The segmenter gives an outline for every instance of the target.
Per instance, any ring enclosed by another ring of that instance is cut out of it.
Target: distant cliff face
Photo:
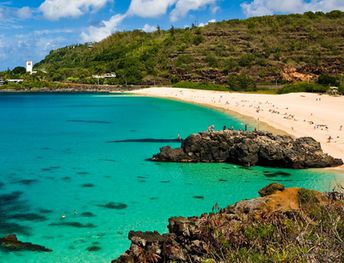
[[[322,73],[338,74],[344,72],[344,12],[334,11],[326,14],[320,12],[297,15],[273,16],[253,18],[245,20],[234,20],[212,23],[204,27],[194,27],[182,29],[159,30],[153,33],[145,33],[141,31],[119,32],[98,43],[65,47],[51,52],[44,60],[37,64],[36,68],[47,71],[51,79],[58,80],[64,80],[69,78],[87,82],[92,74],[116,72],[117,78],[106,81],[117,84],[136,84],[140,83],[153,84],[167,84],[172,82],[187,81],[223,84],[227,83],[229,75],[236,74],[250,76],[254,81],[263,82],[313,80]]]
[[[129,238],[131,242],[130,249],[112,263],[133,263],[137,262],[150,263],[177,262],[211,263],[222,262],[343,262],[344,258],[343,252],[344,246],[344,211],[343,194],[335,192],[327,194],[299,188],[291,188],[285,189],[283,185],[272,184],[258,191],[262,197],[243,201],[221,210],[215,205],[213,210],[217,213],[204,214],[199,217],[184,218],[180,217],[170,218],[168,228],[170,233],[162,235],[156,232],[129,232]]]
[[[191,135],[184,140],[181,148],[175,149],[168,147],[161,148],[159,153],[153,156],[152,160],[162,162],[224,162],[238,164],[246,166],[260,165],[263,166],[293,168],[319,168],[339,166],[343,164],[342,160],[334,158],[324,153],[321,148],[320,143],[309,137],[294,139],[289,136],[282,136],[260,131],[254,132],[245,132],[226,130],[225,131],[209,132],[204,132]]]

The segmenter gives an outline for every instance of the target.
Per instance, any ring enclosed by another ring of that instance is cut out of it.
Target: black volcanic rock
[[[319,168],[339,166],[343,164],[343,160],[334,158],[323,152],[320,143],[310,137],[304,137],[295,139],[290,136],[274,135],[270,133],[261,131],[255,132],[245,132],[226,130],[215,132],[203,132],[189,136],[182,143],[181,148],[173,149],[168,146],[160,148],[160,153],[153,156],[152,160],[160,162],[223,162],[243,165],[244,166],[250,166],[257,165],[273,167],[294,168]]]
[[[0,239],[0,248],[7,251],[17,251],[24,250],[28,251],[45,252],[52,252],[52,250],[47,248],[43,246],[37,245],[27,242],[22,242],[17,239],[16,235],[8,235],[8,236],[1,238]]]
[[[187,256],[185,252],[182,248],[180,244],[174,239],[176,235],[167,234],[161,235],[157,232],[140,232],[130,231],[128,237],[131,242],[130,250],[112,262],[118,263],[141,262],[162,262],[163,258],[162,255],[168,255],[168,260],[171,261],[184,262],[187,260]]]

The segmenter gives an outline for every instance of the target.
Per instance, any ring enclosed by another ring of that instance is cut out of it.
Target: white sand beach
[[[324,151],[335,157],[344,159],[344,96],[338,97],[306,93],[297,93],[281,95],[252,94],[244,93],[236,93],[216,91],[185,89],[175,88],[149,88],[131,92],[138,95],[159,97],[175,99],[209,106],[213,107],[241,115],[250,124],[258,128],[273,131],[279,133],[286,133],[296,137],[311,136],[320,142]],[[215,127],[219,130],[223,127]]]

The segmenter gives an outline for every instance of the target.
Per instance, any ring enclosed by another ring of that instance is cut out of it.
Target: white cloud
[[[151,18],[158,17],[167,13],[171,7],[172,10],[170,14],[170,18],[173,22],[179,19],[184,16],[188,13],[193,10],[197,10],[205,6],[212,5],[212,11],[217,11],[218,9],[216,5],[216,0],[132,0],[128,11],[128,15],[134,15],[146,18]]]
[[[118,14],[113,16],[107,21],[105,20],[101,22],[100,26],[92,26],[88,27],[87,31],[81,33],[81,37],[82,41],[87,42],[98,42],[102,40],[118,30],[118,27],[124,19],[128,16],[153,17],[157,17],[163,15],[167,13],[169,8],[173,8],[170,17],[171,21],[175,21],[184,16],[189,12],[193,10],[197,10],[205,6],[209,6],[216,7],[216,0],[132,0],[129,8],[126,14]],[[148,24],[145,24],[142,30],[146,32],[153,32],[157,28]]]
[[[327,12],[333,10],[340,10],[344,11],[344,0],[313,0],[309,1],[303,0],[290,0],[286,1],[266,0],[255,0],[248,3],[241,4],[241,7],[246,16],[256,16],[271,15],[275,13],[302,13],[308,11],[322,11]]]
[[[172,22],[179,20],[180,18],[185,16],[188,13],[193,10],[197,10],[201,8],[202,7],[210,5],[215,5],[216,1],[214,0],[178,0],[174,8],[170,15],[170,18]]]
[[[118,27],[123,20],[128,16],[153,17],[157,17],[166,14],[168,11],[168,9],[173,7],[170,17],[171,21],[175,21],[184,16],[191,10],[197,10],[204,6],[211,5],[215,6],[217,0],[132,0],[129,8],[126,14],[118,14],[113,16],[107,21],[105,20],[101,22],[100,26],[92,26],[88,27],[87,31],[81,33],[81,37],[82,41],[87,42],[98,42],[102,40],[118,30]],[[142,30],[146,32],[153,32],[157,28],[148,24],[145,24]],[[57,1],[63,1],[61,0],[54,0]]]
[[[32,14],[32,10],[28,7],[19,8],[9,7],[7,6],[7,2],[3,3],[0,3],[0,29],[7,29],[5,30],[12,29],[21,29],[23,26],[19,24],[20,20],[25,19],[31,18]]]
[[[83,32],[81,33],[81,37],[84,42],[97,42],[102,40],[118,30],[119,25],[127,15],[118,14],[113,16],[108,20],[103,20],[101,23],[99,27],[94,26],[90,26],[87,30],[87,32]]]
[[[5,9],[1,7],[0,8],[0,19],[1,21],[5,19]]]
[[[0,35],[0,50],[5,47],[5,37],[2,35]]]
[[[39,9],[47,19],[56,20],[65,17],[79,17],[85,13],[91,11],[96,11],[105,6],[109,0],[46,0],[40,5]]]
[[[156,28],[158,27],[147,24],[145,24],[142,30],[145,32],[149,33],[154,32],[158,29]]]
[[[27,7],[23,7],[23,8],[18,9],[16,13],[18,18],[22,19],[26,19],[31,18],[32,14],[32,12],[31,8]]]
[[[168,8],[177,2],[177,0],[132,0],[129,8],[128,13],[130,15],[135,15],[146,18],[151,17],[157,17],[163,15],[167,13]]]
[[[34,35],[39,36],[46,35],[61,34],[68,34],[75,33],[76,31],[75,29],[63,28],[59,29],[48,29],[34,30],[33,33]]]
[[[2,35],[0,35],[0,58],[2,59],[6,58],[6,52],[4,48],[5,48],[5,37]]]
[[[47,55],[51,50],[66,45],[72,41],[72,39],[67,40],[65,36],[47,35],[42,36],[33,34],[30,32],[22,34],[15,34],[9,38],[4,36],[5,35],[0,35],[0,56],[1,60],[0,65],[0,70],[4,70],[8,67],[12,68],[16,66],[24,66],[25,61],[32,59],[35,62],[37,62]]]
[[[216,5],[213,5],[212,9],[211,10],[213,14],[215,14],[219,12],[220,11],[220,7]]]

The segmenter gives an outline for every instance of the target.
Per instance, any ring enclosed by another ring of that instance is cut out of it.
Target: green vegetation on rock
[[[169,233],[162,235],[156,232],[130,232],[131,248],[113,263],[146,262],[200,262],[204,263],[219,262],[242,262],[246,263],[259,262],[344,262],[344,202],[344,196],[342,192],[321,193],[316,191],[299,188],[286,188],[282,185],[276,184],[271,184],[260,191],[264,196],[256,199],[241,201],[232,206],[221,209],[216,213],[204,214],[199,217],[175,217],[169,219]],[[274,192],[270,196],[268,192]]]

